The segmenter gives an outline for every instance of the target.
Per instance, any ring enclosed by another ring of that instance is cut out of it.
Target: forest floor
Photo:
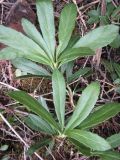
[[[37,96],[42,94],[48,101],[48,103],[52,103],[51,96],[51,82],[42,78],[33,78],[18,80],[20,79],[15,79],[15,69],[12,65],[10,61],[0,61],[0,108],[5,110],[5,116],[6,118],[14,129],[22,138],[26,143],[30,144],[39,139],[43,137],[39,132],[34,132],[27,127],[21,120],[12,107],[14,102],[7,96],[7,92],[13,89],[19,88],[20,89]],[[120,48],[114,49],[108,46],[101,51],[100,50],[96,51],[102,53],[101,57],[85,58],[81,58],[77,60],[74,65],[74,70],[79,70],[79,68],[83,66],[87,66],[92,68],[93,72],[89,77],[82,77],[77,83],[77,87],[82,87],[92,81],[98,80],[101,85],[101,92],[100,97],[97,104],[102,104],[113,101],[120,102],[120,92],[116,92],[116,86],[113,82],[111,77],[113,73],[108,72],[102,63],[102,59],[110,60],[111,58],[115,62],[120,63],[120,58],[119,51],[120,53]],[[36,25],[37,23],[35,3],[34,0],[0,0],[0,23],[15,29],[18,31],[23,32],[21,24],[21,20],[23,17],[28,19]],[[4,152],[0,150],[0,160],[35,160],[39,159],[34,154],[32,158],[25,155],[26,147],[24,143],[11,131],[11,128],[6,125],[0,117],[0,146],[7,145],[8,149]],[[87,23],[88,19],[88,11],[95,9],[100,5],[103,12],[105,11],[105,6],[104,2],[101,6],[102,0],[74,0],[78,8],[78,14],[75,32],[80,35],[84,35],[92,29],[97,27],[99,25],[95,23],[91,25]],[[44,159],[49,160],[90,160],[90,158],[85,157],[78,153],[76,149],[65,141],[64,147],[58,143],[52,151],[47,150],[47,152],[43,149],[38,152],[40,156],[44,157]],[[108,121],[103,123],[97,127],[91,130],[98,134],[105,138],[115,133],[120,133],[120,115],[118,115]],[[70,0],[53,0],[55,11],[56,28],[58,25],[58,18],[62,9],[64,5],[71,2]],[[3,44],[0,44],[0,50],[5,47]],[[119,5],[118,1],[113,1],[115,5]],[[92,158],[93,160],[97,158]],[[120,148],[117,149],[120,151]]]

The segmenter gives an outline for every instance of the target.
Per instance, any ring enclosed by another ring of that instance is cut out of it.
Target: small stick
[[[0,0],[0,4],[2,4],[4,0]]]
[[[16,88],[10,85],[3,82],[0,82],[0,84],[5,86],[11,89],[18,91],[19,89]]]

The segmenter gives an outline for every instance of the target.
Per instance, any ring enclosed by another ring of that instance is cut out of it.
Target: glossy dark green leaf
[[[88,48],[84,47],[79,47],[81,48],[75,48],[69,49],[61,53],[60,57],[59,57],[58,61],[62,63],[60,64],[63,64],[78,58],[79,57],[90,56],[95,54],[94,51]]]
[[[112,3],[108,3],[106,7],[106,14],[109,18],[113,12],[115,8],[115,7]],[[112,0],[109,0],[110,1]],[[106,1],[107,1],[107,0],[106,0]]]
[[[68,82],[69,77],[72,76],[73,69],[74,65],[74,61],[70,61],[72,62],[68,62],[66,66],[66,76]]]
[[[9,96],[16,100],[27,107],[27,109],[31,111],[39,116],[49,124],[53,126],[56,130],[59,130],[59,126],[56,122],[52,117],[50,113],[42,106],[41,106],[39,102],[31,96],[26,93],[22,91],[13,91],[9,93]]]
[[[106,15],[104,16],[100,16],[99,19],[100,17],[100,22],[102,25],[106,25],[110,24],[110,21],[108,16]]]
[[[26,72],[27,73],[33,74],[34,75],[43,76],[47,77],[45,76],[50,76],[50,74],[47,70],[33,62],[29,60],[22,58],[19,58],[12,60],[12,63],[14,66],[22,71]]]
[[[54,131],[51,126],[44,120],[39,116],[33,114],[29,114],[24,120],[25,123],[32,129],[36,131],[43,132],[49,134],[54,134],[55,133],[55,129]]]
[[[90,71],[90,68],[88,67],[84,67],[86,68],[82,68],[77,71],[73,74],[68,77],[68,83],[70,83],[76,79],[84,75]]]
[[[62,74],[57,70],[54,70],[53,72],[52,79],[53,95],[53,99],[55,107],[55,112],[56,110],[57,117],[61,126],[62,131],[64,127],[64,123],[65,107],[66,91],[66,87],[64,78]]]
[[[83,91],[81,96],[78,101],[72,116],[71,117],[66,127],[66,131],[68,129],[72,129],[79,125],[80,125],[80,123],[84,120],[85,120],[92,110],[93,109],[96,102],[98,98],[100,90],[100,86],[99,83],[95,82],[92,83],[86,87],[87,88]]]
[[[99,20],[100,12],[99,10],[90,10],[88,13],[88,14],[90,17],[87,22],[89,24],[98,23],[100,19]]]
[[[60,69],[61,69],[61,73],[63,74],[66,73],[66,78],[67,78],[71,75],[72,75],[74,63],[74,61],[73,61],[66,63],[62,65]]]
[[[96,17],[100,16],[100,9],[96,9],[98,10],[90,10],[88,13],[89,16],[93,16]]]
[[[99,136],[96,134],[89,132],[81,130],[76,129],[72,129],[74,130],[68,131],[67,130],[66,134],[68,137],[73,139],[79,142],[80,143],[81,143],[87,147],[93,149],[91,150],[100,151],[105,151],[110,149],[111,147],[107,141],[103,138]]]
[[[77,14],[77,9],[75,5],[76,4],[71,4],[73,3],[66,5],[62,11],[61,13],[59,27],[58,36],[59,44],[57,50],[57,54],[60,54],[67,46],[70,39],[72,33],[75,26],[75,22]]]
[[[38,31],[34,25],[35,24],[33,24],[29,21],[28,20],[23,18],[22,21],[23,30],[24,30],[28,37],[35,41],[38,45],[39,44],[42,49],[48,54],[49,54],[49,51],[47,46],[41,34],[40,35],[40,31],[39,33]]]
[[[107,104],[106,104],[102,106],[97,110],[90,114],[79,126],[79,128],[86,129],[93,127],[109,119],[114,116],[118,113],[120,112],[120,104],[118,103],[109,103]]]
[[[30,55],[26,55],[22,58],[30,59],[29,60],[43,64],[47,65],[51,67],[52,67],[52,64],[50,60],[45,57],[41,55],[37,56],[39,55],[28,54]]]
[[[116,134],[115,134],[107,138],[107,140],[110,144],[112,147],[113,148],[119,147],[120,145],[120,133]]]
[[[43,139],[39,142],[34,143],[36,144],[31,145],[29,149],[28,149],[26,153],[27,153],[27,155],[31,156],[33,153],[42,148],[46,146],[48,146],[51,141],[51,139],[49,138],[45,138]]]
[[[100,20],[98,16],[92,16],[94,17],[90,17],[87,22],[89,24],[98,23]]]
[[[119,153],[115,151],[107,151],[103,152],[93,152],[92,155],[98,156],[102,159],[100,160],[120,160],[120,153]]]
[[[119,29],[119,27],[111,24],[111,25],[102,26],[97,28],[98,29],[95,29],[84,36],[78,40],[78,41],[73,47],[73,48],[84,47],[88,47],[94,50],[98,49],[96,48],[101,48],[108,45],[109,44],[117,37]]]
[[[54,17],[53,10],[52,1],[50,0],[36,0],[36,4],[37,12],[38,19],[42,33],[44,39],[49,49],[49,57],[50,55],[52,59],[54,57],[55,47],[55,32]]]

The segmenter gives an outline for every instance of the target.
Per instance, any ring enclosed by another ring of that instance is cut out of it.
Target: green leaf
[[[6,45],[10,46],[12,48],[19,50],[24,53],[38,55],[36,56],[41,56],[41,55],[47,58],[45,52],[41,49],[39,45],[38,45],[32,40],[27,37],[21,33],[13,29],[6,27],[2,25],[0,25],[0,42],[5,44]]]
[[[43,139],[39,142],[34,143],[36,144],[31,145],[29,149],[28,149],[26,153],[27,153],[27,155],[31,156],[33,153],[42,148],[48,145],[50,145],[48,144],[52,141],[51,140],[50,138],[45,138]]]
[[[12,29],[10,29],[1,25],[0,28],[0,34],[1,32],[0,38],[0,42],[4,43],[10,47],[5,48],[0,51],[0,59],[7,60],[9,60],[22,57],[23,58],[24,58],[37,62],[48,65],[52,66],[52,65],[49,59],[47,58],[45,53],[40,52],[41,50],[39,46],[33,41],[25,36],[23,34]],[[5,34],[8,33],[8,35]]]
[[[93,152],[92,155],[98,156],[102,159],[100,160],[120,160],[120,153],[119,153],[115,151],[107,151],[103,152]]]
[[[76,129],[72,129],[74,130],[68,131],[67,130],[66,134],[68,137],[73,139],[79,142],[80,143],[81,143],[87,147],[90,148],[95,151],[105,151],[110,149],[111,147],[107,141],[103,138],[99,136],[96,134],[89,132]]]
[[[83,47],[79,47],[81,48],[75,48],[69,49],[61,53],[60,57],[58,59],[59,63],[60,61],[62,65],[63,64],[78,58],[79,57],[88,56],[96,54],[94,52],[94,51],[89,48]]]
[[[38,101],[49,113],[49,109],[45,100],[42,96],[40,96],[38,97]]]
[[[120,6],[118,7],[114,10],[114,11],[111,16],[112,19],[115,20],[120,19]]]
[[[68,83],[70,83],[74,81],[76,79],[84,75],[90,71],[90,68],[88,67],[84,67],[86,68],[82,68],[77,71],[73,74],[68,77]]]
[[[118,35],[110,45],[112,48],[119,48],[120,46],[120,35]]]
[[[108,60],[102,59],[101,62],[107,70],[109,73],[115,72],[114,71],[113,64],[114,63],[110,61],[110,63]]]
[[[73,139],[69,139],[69,141],[75,145],[79,152],[83,154],[83,155],[90,156],[91,155],[90,151],[91,153],[91,149],[85,146],[78,141]]]
[[[99,21],[100,11],[98,10],[90,10],[88,13],[88,14],[90,17],[87,22],[89,24],[98,23]]]
[[[53,95],[53,99],[55,107],[55,112],[56,110],[57,117],[61,126],[62,131],[64,127],[64,123],[65,107],[66,91],[66,87],[64,78],[62,74],[57,70],[54,70],[53,72],[52,79]]]
[[[19,51],[9,47],[7,47],[1,50],[0,51],[0,60],[10,60],[14,59],[18,57],[22,57],[24,55],[19,53],[21,52]]]
[[[40,46],[45,52],[49,54],[49,50],[41,34],[40,33],[32,23],[26,19],[24,19],[23,17],[22,22],[23,29],[29,38],[30,38],[34,41],[39,45],[40,45]]]
[[[77,106],[76,106],[72,116],[71,117],[66,127],[66,131],[68,129],[72,129],[79,125],[83,120],[85,120],[92,110],[93,109],[96,102],[98,98],[100,90],[100,86],[99,83],[95,82],[92,83],[86,87],[86,88],[82,93],[82,94],[77,103]]]
[[[29,60],[22,58],[19,58],[12,60],[12,64],[17,68],[20,69],[20,70],[25,72],[28,73],[35,75],[43,76],[47,77],[45,76],[51,76],[49,72],[47,70],[33,62]]]
[[[119,78],[120,78],[120,64],[113,62],[113,66]]]
[[[39,116],[49,124],[53,126],[56,130],[59,130],[59,126],[56,122],[52,117],[50,113],[42,106],[41,106],[39,102],[31,96],[26,93],[22,91],[13,91],[8,94],[8,95],[22,104],[26,106],[28,110],[32,110],[31,111]]]
[[[107,140],[110,144],[112,147],[113,148],[119,147],[120,145],[120,133],[116,134],[115,134],[107,138]]]
[[[106,25],[110,24],[110,21],[108,16],[106,15],[104,16],[100,16],[99,19],[100,17],[100,22],[102,25]]]
[[[88,13],[89,16],[99,17],[100,15],[100,9],[96,9],[98,10],[90,10]]]
[[[58,35],[59,45],[57,49],[57,55],[58,55],[66,48],[68,44],[72,33],[75,26],[75,22],[77,14],[77,9],[75,5],[76,4],[71,4],[73,3],[66,5],[62,11],[61,13],[59,27]]]
[[[48,134],[55,134],[55,130],[53,130],[51,126],[44,120],[39,116],[33,114],[29,114],[26,118],[25,116],[24,122],[32,129],[36,131],[40,131]]]
[[[75,43],[79,40],[80,36],[76,35],[72,35],[70,40],[69,41],[67,46],[65,50],[67,50],[73,47]]]
[[[114,61],[110,60],[110,61],[104,59],[102,60],[101,61],[101,62],[104,66],[107,71],[109,72],[111,77],[114,82],[118,77],[113,66]]]
[[[79,126],[79,128],[86,129],[88,129],[97,125],[109,119],[114,116],[118,113],[120,112],[120,104],[118,103],[109,103],[107,104],[106,104],[102,106],[96,111],[95,111],[88,116]]]
[[[54,57],[55,47],[56,44],[55,39],[55,32],[54,17],[53,10],[52,1],[50,0],[36,0],[36,4],[38,19],[42,33],[44,39],[49,49],[49,55],[52,59]]]
[[[87,34],[83,37],[79,39],[77,43],[73,46],[73,48],[84,47],[88,47],[94,50],[98,49],[96,48],[101,48],[108,45],[109,44],[117,37],[119,29],[119,27],[111,24],[111,25],[102,26],[96,29],[95,29]]]
[[[0,147],[0,151],[6,151],[7,150],[9,146],[7,145],[3,145]]]
[[[74,65],[74,61],[70,61],[72,62],[68,62],[66,66],[66,76],[68,82],[68,78],[71,76],[72,76],[73,69]]]

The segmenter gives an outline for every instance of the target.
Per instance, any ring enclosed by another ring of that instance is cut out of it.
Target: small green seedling
[[[47,108],[44,100],[42,99],[40,103],[35,99],[26,93],[22,91],[13,91],[9,93],[9,96],[18,101],[25,106],[26,106],[29,111],[34,112],[26,118],[25,122],[29,127],[46,135],[48,135],[48,138],[43,139],[41,142],[34,145],[28,150],[28,153],[32,153],[36,150],[42,147],[47,145],[51,142],[57,139],[67,140],[74,144],[83,155],[92,156],[92,155],[103,156],[109,153],[109,157],[116,153],[116,156],[120,158],[116,152],[109,151],[112,147],[112,141],[110,138],[108,141],[94,133],[90,132],[89,129],[116,115],[120,110],[120,103],[109,103],[102,106],[99,106],[97,110],[93,110],[99,95],[100,91],[100,86],[98,82],[94,82],[87,86],[83,91],[74,109],[73,113],[70,117],[66,117],[65,114],[66,91],[66,86],[64,78],[62,74],[56,69],[53,72],[52,76],[53,98],[55,109],[56,116],[50,113],[49,109]],[[118,144],[114,143],[116,148],[120,143]]]
[[[114,25],[108,25],[100,27],[90,32],[81,38],[77,35],[78,36],[71,36],[74,29],[77,13],[76,5],[72,3],[66,5],[63,9],[61,13],[59,23],[58,32],[55,31],[54,16],[52,1],[50,0],[36,0],[37,15],[40,26],[39,32],[32,23],[26,19],[22,19],[22,24],[25,35],[11,28],[0,25],[0,42],[8,46],[0,51],[0,59],[12,60],[13,65],[19,69],[25,72],[23,73],[28,73],[39,76],[51,76],[51,72],[56,68],[60,68],[64,64],[73,60],[79,57],[85,56],[89,56],[94,55],[97,48],[101,48],[111,43],[116,37],[118,33],[119,28]],[[44,68],[34,63],[36,62],[47,66],[47,70]],[[56,36],[58,40],[58,46],[56,40]]]

